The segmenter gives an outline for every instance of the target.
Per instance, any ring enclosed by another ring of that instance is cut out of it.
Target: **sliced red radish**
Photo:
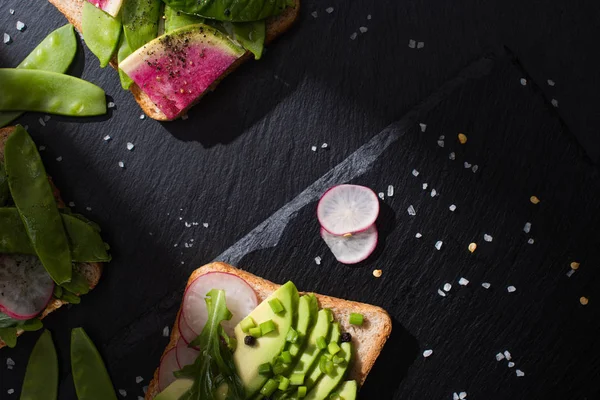
[[[52,297],[54,286],[54,282],[43,266],[41,262],[36,256],[10,254],[0,254],[0,311],[12,318],[21,320],[25,320],[33,318],[44,310]]]
[[[369,188],[358,185],[343,184],[330,188],[321,198],[317,207],[317,216],[321,226],[330,233],[334,235],[343,235],[349,233],[353,233],[360,232],[365,230],[375,223],[379,213],[379,201],[377,195]]]
[[[188,347],[188,344],[181,338],[177,341],[176,350],[176,356],[177,362],[180,368],[182,368],[195,362],[200,352],[193,348]]]
[[[174,372],[181,369],[177,363],[176,352],[176,348],[172,348],[162,357],[159,368],[158,381],[159,390],[162,391],[175,381],[176,377],[174,376]]]
[[[252,311],[257,307],[258,301],[254,290],[242,279],[235,275],[219,272],[212,272],[200,276],[189,285],[185,293],[182,308],[182,314],[190,329],[197,334],[201,332],[208,319],[208,315],[205,300],[206,295],[210,290],[215,289],[224,290],[226,295],[226,301],[227,307],[232,314],[231,320],[223,322],[222,326],[229,335],[233,334],[235,326]]]
[[[180,313],[178,323],[178,329],[180,334],[186,345],[188,345],[198,336],[188,325],[183,316],[183,313]]]
[[[89,0],[87,1],[114,17],[117,17],[121,8],[123,0]]]
[[[321,236],[338,261],[345,264],[355,264],[364,260],[370,256],[376,248],[378,240],[378,232],[374,223],[365,230],[359,233],[344,235],[333,235],[323,228],[321,228]]]

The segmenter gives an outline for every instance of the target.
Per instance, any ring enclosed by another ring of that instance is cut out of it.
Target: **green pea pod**
[[[106,67],[110,61],[117,48],[121,34],[121,23],[120,19],[115,18],[86,0],[83,5],[82,16],[82,29],[85,42],[94,55],[99,59],[101,68]]]
[[[61,298],[60,296],[60,300],[66,301],[67,303],[74,304],[80,304],[81,300],[81,298],[74,293],[71,292],[63,288],[63,292]]]
[[[260,59],[263,53],[266,33],[266,25],[264,20],[260,21],[250,22],[237,22],[231,23],[234,39],[238,41],[243,47],[253,53],[256,60]]]
[[[96,347],[82,328],[76,328],[72,330],[71,339],[71,360],[72,372],[78,400],[116,400],[117,398],[109,376],[101,357]]]
[[[85,277],[81,274],[74,270],[71,281],[66,283],[61,286],[65,289],[72,293],[82,295],[89,293],[90,289],[89,287],[89,283]]]
[[[0,96],[0,111],[20,110],[25,111],[33,111],[70,116],[91,116],[102,115],[106,113],[106,99],[104,91],[99,87],[86,81],[67,75],[39,70],[7,69],[0,68],[0,86],[2,90],[2,96]]]
[[[204,23],[204,18],[194,15],[186,14],[182,12],[176,10],[169,6],[165,5],[164,11],[165,21],[165,33],[169,33],[175,30],[189,25],[193,25],[201,23]]]
[[[21,400],[56,400],[58,391],[58,362],[56,350],[50,332],[46,330],[41,335],[33,349],[28,362],[20,399]]]
[[[16,68],[43,70],[60,73],[65,73],[75,57],[77,50],[77,44],[73,26],[69,24],[52,31]],[[0,127],[4,126],[21,115],[21,111],[13,111],[9,112],[0,112]]]
[[[166,4],[175,9],[191,14],[195,14],[204,17],[221,21],[231,21],[244,22],[264,20],[266,18],[280,14],[287,6],[294,5],[294,2],[289,0],[163,0]]]
[[[43,324],[41,320],[34,318],[35,319],[28,320],[23,324],[19,325],[19,328],[23,330],[24,331],[36,331],[43,328]]]
[[[13,348],[16,346],[17,340],[17,329],[14,327],[8,327],[4,328],[0,328],[0,339],[2,339],[9,348]]]
[[[7,204],[11,197],[10,194],[9,188],[5,170],[4,165],[1,161],[0,163],[0,207],[2,207]],[[0,119],[2,118],[0,115]]]
[[[124,33],[121,37],[121,43],[118,52],[118,62],[119,64],[132,53],[125,36]],[[120,79],[121,85],[123,89],[128,90],[133,82],[133,81],[123,70],[119,68],[118,71]]]
[[[109,262],[111,259],[106,250],[107,245],[102,240],[101,236],[94,226],[80,219],[73,215],[61,213],[62,222],[66,232],[73,262]],[[0,253],[19,254],[26,254],[35,255],[36,253],[21,219],[18,210],[13,207],[0,207]]]
[[[5,164],[11,194],[32,244],[40,260],[49,274],[58,285],[70,281],[72,272],[71,257],[67,236],[41,159],[34,142],[22,126],[18,125],[14,132],[7,140],[5,146]]]
[[[126,0],[122,8],[122,14],[123,30],[129,46],[132,52],[136,50],[157,37],[158,31],[159,21],[161,17],[161,12],[162,0]]]

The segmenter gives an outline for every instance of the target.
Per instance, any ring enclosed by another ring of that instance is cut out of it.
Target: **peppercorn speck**
[[[244,341],[245,344],[249,346],[253,346],[256,342],[256,338],[252,336],[248,335],[249,336],[245,336]]]
[[[341,342],[351,342],[352,338],[351,334],[347,332],[344,332],[341,336]]]

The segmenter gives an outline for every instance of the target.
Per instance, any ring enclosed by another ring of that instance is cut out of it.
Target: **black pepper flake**
[[[225,8],[224,13],[225,16],[229,16],[231,13],[232,12],[228,9],[226,9]]]
[[[352,338],[351,334],[347,332],[344,332],[341,336],[341,342],[351,342]]]
[[[256,342],[256,338],[252,336],[248,335],[249,336],[245,336],[244,341],[245,344],[249,346],[253,346]]]

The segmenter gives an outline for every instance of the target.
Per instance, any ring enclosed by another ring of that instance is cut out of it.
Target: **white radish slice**
[[[354,264],[363,261],[371,255],[377,246],[378,238],[378,232],[374,223],[367,229],[361,232],[350,235],[333,235],[323,228],[321,228],[321,236],[337,260],[344,264]]]
[[[180,334],[186,345],[188,345],[198,336],[188,325],[183,316],[183,313],[180,313],[178,323],[178,329]]]
[[[172,383],[176,380],[176,378],[173,373],[176,371],[181,370],[177,362],[176,353],[176,348],[172,348],[162,357],[159,368],[158,381],[159,390],[162,391],[168,387]]]
[[[0,254],[0,312],[4,313],[13,319],[25,320],[33,318],[44,310],[52,297],[54,286],[54,282],[43,266],[40,260],[35,256],[11,254]]]
[[[180,368],[182,368],[195,362],[200,352],[193,348],[188,347],[188,344],[181,338],[177,341],[176,349],[176,356],[177,362]]]
[[[229,335],[233,335],[235,326],[252,311],[257,307],[258,301],[254,290],[242,279],[235,275],[219,272],[212,272],[200,276],[189,285],[185,293],[182,308],[182,313],[187,324],[192,331],[198,334],[202,331],[208,319],[208,314],[205,299],[207,293],[213,289],[225,290],[227,308],[232,314],[231,320],[222,322],[222,326]]]
[[[365,230],[375,223],[379,213],[379,201],[377,195],[369,188],[358,185],[343,184],[330,188],[321,198],[317,207],[317,216],[321,226],[330,233],[334,235],[340,235],[359,232]]]

